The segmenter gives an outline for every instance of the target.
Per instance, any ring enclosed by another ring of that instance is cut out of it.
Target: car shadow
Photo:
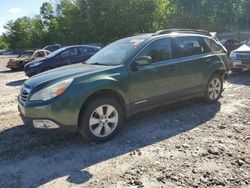
[[[0,73],[14,73],[18,71],[8,70],[2,70],[4,71],[0,71]]]
[[[245,70],[247,71],[243,71],[236,73],[232,74],[228,77],[227,81],[232,84],[241,85],[250,86],[250,70]]]
[[[6,86],[13,86],[13,87],[17,86],[21,86],[24,82],[26,79],[21,79],[23,80],[19,80],[6,83]]]
[[[93,177],[87,168],[107,160],[123,155],[130,154],[130,152],[168,139],[198,127],[213,118],[222,106],[220,102],[213,104],[205,104],[199,100],[197,101],[185,102],[163,107],[150,111],[141,113],[127,120],[118,135],[111,141],[101,144],[86,143],[78,133],[67,133],[56,130],[35,130],[23,125],[17,126],[6,130],[0,133],[0,179],[4,180],[1,186],[10,187],[15,187],[16,184],[19,187],[35,187],[40,186],[58,178],[66,176],[68,182],[78,185],[87,181]]]

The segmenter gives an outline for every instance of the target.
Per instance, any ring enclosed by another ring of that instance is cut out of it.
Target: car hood
[[[84,76],[92,73],[99,72],[104,70],[111,69],[114,67],[112,66],[94,65],[91,65],[80,63],[78,64],[77,64],[65,66],[41,73],[34,76],[30,78],[24,82],[24,85],[31,89],[38,86],[43,85],[51,84],[51,83],[60,81],[66,79],[72,78],[76,78],[80,76]]]
[[[249,46],[245,44],[241,46],[237,49],[235,50],[233,51],[235,52],[250,52],[250,46]]]
[[[44,57],[40,57],[38,58],[37,58],[26,64],[25,67],[28,67],[32,64],[36,62],[42,61],[48,58]]]

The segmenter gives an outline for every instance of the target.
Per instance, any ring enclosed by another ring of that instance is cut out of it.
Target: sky
[[[25,16],[33,16],[40,13],[40,8],[43,2],[47,1],[52,2],[49,0],[0,0],[0,35],[4,32],[4,28],[2,27],[10,20],[14,20],[20,17]]]

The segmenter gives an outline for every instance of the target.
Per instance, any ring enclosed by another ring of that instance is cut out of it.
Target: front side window
[[[81,53],[82,54],[86,54],[87,52],[86,48],[84,47],[80,47],[79,49]]]
[[[196,55],[204,53],[206,53],[206,49],[200,43],[198,37],[179,37],[174,39],[175,43],[175,57],[178,58],[190,56]]]
[[[64,59],[65,59],[79,55],[78,49],[76,48],[70,48],[72,49],[68,49],[61,53],[61,58]]]
[[[96,52],[95,49],[91,48],[86,48],[86,52],[88,53],[92,53]]]
[[[163,39],[159,39],[155,41],[154,41],[147,46],[138,56],[149,56],[153,59],[152,60],[153,63],[160,62],[172,59],[172,46],[171,39],[169,38],[165,38]]]

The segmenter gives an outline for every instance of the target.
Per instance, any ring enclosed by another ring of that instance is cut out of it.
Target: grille
[[[237,58],[248,59],[250,58],[250,53],[237,53],[236,56]]]
[[[25,102],[28,100],[28,96],[31,90],[31,89],[28,88],[24,86],[21,87],[19,98],[21,98],[19,99]]]

